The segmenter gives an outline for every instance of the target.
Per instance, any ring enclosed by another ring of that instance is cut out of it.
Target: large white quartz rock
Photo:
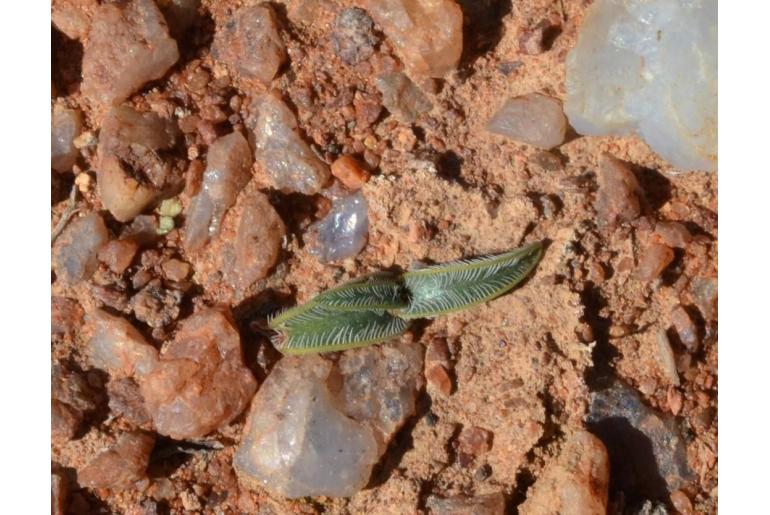
[[[348,497],[360,490],[368,483],[374,465],[385,452],[389,443],[408,418],[414,415],[416,394],[423,386],[422,346],[403,342],[367,347],[345,352],[336,363],[317,356],[285,357],[275,366],[254,398],[240,444],[234,459],[234,466],[242,482],[248,487],[262,487],[277,495],[293,498],[308,496]]]
[[[675,166],[685,169],[715,170],[717,165],[717,0],[597,0],[588,10],[578,37],[577,46],[568,54],[565,110],[572,125],[579,133],[590,135],[626,134],[636,130],[652,149]]]
[[[378,458],[376,441],[371,429],[349,418],[340,411],[339,402],[330,392],[328,384],[333,367],[331,362],[316,356],[285,358],[276,365],[252,402],[251,412],[244,431],[244,436],[234,459],[235,469],[247,486],[262,486],[280,495],[291,498],[322,495],[344,497],[352,495],[367,483],[372,467]]]

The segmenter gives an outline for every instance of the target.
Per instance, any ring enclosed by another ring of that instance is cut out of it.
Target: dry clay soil
[[[398,434],[375,471],[369,487],[350,499],[287,500],[239,488],[230,463],[243,425],[243,417],[206,439],[217,447],[158,440],[144,485],[122,492],[71,488],[70,511],[89,513],[201,512],[210,513],[417,513],[424,510],[427,496],[505,492],[509,513],[515,513],[546,465],[556,457],[566,437],[584,426],[590,392],[614,375],[641,391],[646,403],[662,412],[674,411],[686,435],[688,460],[695,479],[686,490],[697,512],[716,512],[716,313],[697,319],[703,340],[699,353],[688,356],[675,345],[682,384],[674,389],[659,360],[656,333],[670,328],[670,310],[678,304],[693,306],[692,279],[717,276],[717,174],[678,171],[658,157],[637,137],[583,137],[572,133],[561,147],[548,153],[485,132],[485,124],[507,98],[534,91],[565,98],[565,57],[573,44],[589,1],[503,0],[461,0],[466,22],[465,48],[460,69],[445,80],[420,85],[434,104],[433,112],[409,126],[384,111],[367,131],[353,133],[347,129],[354,94],[375,94],[374,75],[400,65],[386,38],[366,64],[350,67],[336,58],[330,40],[334,15],[353,2],[275,2],[290,60],[272,84],[294,106],[304,134],[329,160],[340,154],[367,155],[374,173],[363,189],[369,205],[369,240],[362,253],[341,263],[320,264],[303,243],[303,232],[328,207],[322,198],[283,194],[272,189],[264,171],[255,163],[251,187],[267,192],[287,225],[290,234],[274,273],[237,297],[217,282],[203,263],[197,263],[193,286],[185,293],[180,320],[200,305],[230,304],[240,327],[246,360],[260,382],[279,357],[254,321],[275,307],[300,302],[339,282],[374,270],[409,267],[416,261],[438,262],[513,248],[525,241],[545,240],[548,248],[534,275],[514,292],[473,309],[419,325],[410,336],[418,346],[446,338],[452,357],[453,392],[445,397],[430,388],[419,393],[417,413]],[[164,79],[152,83],[129,100],[138,106],[169,114],[179,107],[200,117],[222,97],[228,119],[193,130],[187,137],[191,158],[205,158],[207,129],[223,135],[242,124],[239,110],[264,89],[231,76],[209,56],[213,32],[239,1],[203,1],[200,18],[179,42],[181,58]],[[52,461],[71,476],[131,425],[110,414],[103,397],[106,377],[88,364],[85,349],[90,330],[87,323],[69,335],[52,338],[52,363],[83,371],[101,402],[72,441],[52,447]],[[646,195],[644,216],[632,224],[609,231],[598,228],[595,206],[597,160],[604,151],[632,164]],[[88,129],[98,132],[101,116],[79,93],[81,46],[53,29],[53,101],[82,109]],[[683,221],[696,237],[657,281],[641,282],[633,275],[658,220]],[[525,55],[518,50],[521,32],[547,18],[557,20],[561,28],[549,48],[540,55]],[[463,427],[480,426],[494,433],[491,451],[474,458],[457,453],[456,441]],[[75,175],[52,174],[52,228],[60,218]],[[100,304],[86,284],[68,290],[54,280],[51,295],[75,298],[86,312]],[[174,230],[148,250],[185,260],[180,231]],[[81,213],[104,210],[91,182],[77,202]],[[201,95],[175,95],[193,76],[209,78]],[[158,345],[174,333],[174,324],[155,332],[133,320]],[[93,177],[94,155],[86,148],[78,167]],[[610,506],[619,506],[635,492],[620,492],[610,485]],[[121,223],[108,222],[113,235],[120,233]]]

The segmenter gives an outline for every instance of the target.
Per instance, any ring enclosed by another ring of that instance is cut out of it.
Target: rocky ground
[[[131,7],[93,0],[53,0],[52,107],[54,129],[64,144],[52,147],[52,498],[60,513],[567,513],[571,512],[650,513],[717,513],[717,174],[674,169],[637,137],[583,137],[568,128],[555,146],[539,129],[539,118],[517,132],[554,148],[545,150],[486,129],[507,99],[532,93],[565,98],[564,62],[590,2],[579,0],[461,0],[463,44],[459,65],[439,79],[424,69],[446,67],[444,55],[422,60],[411,54],[409,33],[399,40],[356,11],[340,16],[345,8],[361,6],[377,18],[375,1],[279,0],[256,10],[257,29],[238,22],[240,0],[206,1],[135,1]],[[265,316],[365,273],[507,250],[536,239],[546,242],[545,256],[529,280],[511,293],[473,309],[414,325],[400,342],[299,364],[271,347]],[[261,484],[238,451],[261,417],[280,416],[277,400],[303,396],[304,381],[330,397],[327,411],[362,430],[361,453],[375,466],[349,498],[279,496],[288,483]],[[385,422],[367,410],[387,403],[397,397],[400,414]],[[356,372],[368,369],[377,391],[356,389]],[[381,364],[403,363],[398,381]],[[312,362],[314,378],[292,370]],[[354,223],[333,225],[329,213]],[[282,162],[297,176],[280,175]],[[137,59],[125,58],[133,44]]]

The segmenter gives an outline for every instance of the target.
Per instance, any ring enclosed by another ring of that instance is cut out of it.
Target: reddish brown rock
[[[381,28],[395,48],[410,73],[414,75],[441,78],[457,68],[463,49],[463,14],[458,4],[453,0],[367,0],[364,7]]]
[[[87,317],[94,326],[94,333],[89,343],[89,352],[91,361],[94,366],[108,372],[114,377],[140,377],[150,372],[154,367],[157,360],[157,350],[146,342],[143,336],[125,319],[113,316],[101,310],[96,310]]]
[[[693,508],[692,503],[686,493],[681,490],[677,490],[670,495],[670,499],[673,506],[680,515],[693,515],[695,512]]]
[[[605,153],[601,156],[597,174],[598,190],[595,205],[600,225],[607,226],[613,226],[620,223],[634,221],[641,213],[641,200],[643,195],[642,190],[634,174],[626,163]]]
[[[51,511],[52,515],[65,515],[68,506],[69,486],[67,479],[62,472],[55,470],[51,472]]]
[[[528,492],[527,500],[520,507],[521,515],[549,515],[557,513],[564,515],[586,515],[605,514],[607,508],[609,476],[610,472],[608,453],[601,441],[590,433],[582,431],[571,436],[565,443],[557,460],[550,462],[543,471],[538,479]]]
[[[661,274],[671,263],[674,259],[675,255],[673,250],[669,247],[665,245],[653,243],[646,250],[641,259],[636,271],[637,277],[639,280],[648,282],[658,278]]]
[[[171,259],[162,263],[161,267],[164,277],[171,281],[178,282],[185,280],[189,275],[191,271],[191,267],[190,264],[178,259]]]
[[[357,159],[347,155],[339,157],[331,166],[331,173],[341,181],[349,190],[354,191],[359,189],[369,180],[370,174]]]
[[[100,261],[107,265],[109,269],[117,274],[121,274],[131,265],[139,247],[135,240],[126,239],[124,240],[113,240],[104,245],[100,250],[98,256]]]
[[[174,340],[165,346],[158,362],[150,373],[139,380],[140,388],[148,411],[158,432],[176,439],[199,438],[227,424],[244,410],[256,390],[256,382],[250,371],[244,366],[239,333],[225,310],[209,309],[195,314],[184,321]]]
[[[676,386],[680,386],[680,381],[676,365],[676,357],[670,343],[665,331],[661,329],[657,334],[657,355],[664,375],[671,385]]]
[[[493,434],[489,431],[479,427],[474,426],[463,429],[458,439],[458,451],[474,456],[478,456],[487,453],[491,449],[492,445]]]
[[[678,248],[686,248],[692,240],[692,236],[691,234],[684,224],[677,222],[659,222],[656,224],[655,233],[667,246]]]
[[[73,439],[77,432],[83,419],[83,414],[78,410],[68,405],[56,400],[51,400],[51,436],[53,441],[59,443],[63,443]]]
[[[103,3],[96,9],[84,48],[82,67],[83,80],[81,90],[92,103],[107,106],[118,104],[140,89],[147,82],[161,78],[178,59],[179,55],[176,42],[170,38],[164,17],[152,0],[135,0],[122,3]]]
[[[51,422],[52,440],[59,442],[65,442],[75,437],[83,420],[85,413],[94,409],[96,405],[94,398],[94,393],[83,376],[76,372],[68,370],[57,364],[52,367],[51,378]]]
[[[447,370],[443,365],[437,364],[426,364],[425,378],[429,386],[445,397],[451,395],[453,387],[452,380]]]
[[[431,102],[409,77],[400,72],[381,74],[375,80],[375,84],[382,96],[382,104],[398,119],[406,123],[413,123],[422,115],[432,110],[433,106]],[[376,113],[379,114],[379,108]]]
[[[183,295],[181,291],[175,289],[165,288],[161,286],[159,280],[154,280],[149,283],[130,299],[129,305],[137,319],[153,328],[162,328],[167,326],[174,322],[178,317],[180,313],[180,305],[182,301]]]
[[[277,19],[271,7],[266,4],[245,6],[238,10],[217,30],[212,47],[212,54],[216,60],[222,61],[242,77],[248,79],[255,79],[265,84],[269,84],[287,58],[286,49],[278,31]]]
[[[88,465],[78,472],[78,481],[81,486],[92,488],[108,488],[118,490],[129,488],[142,478],[146,477],[146,470],[155,440],[153,436],[139,432],[123,434],[114,446],[102,452],[91,461]]]

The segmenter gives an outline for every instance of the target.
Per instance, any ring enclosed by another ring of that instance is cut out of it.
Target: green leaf
[[[403,274],[404,284],[411,298],[411,303],[407,308],[394,312],[397,316],[410,319],[417,318],[431,318],[439,315],[461,310],[495,298],[511,289],[528,275],[542,257],[542,244],[537,242],[503,254],[487,256],[432,266]]]
[[[360,347],[388,340],[403,333],[409,325],[409,321],[392,315],[385,311],[366,310],[362,311],[340,311],[314,303],[302,312],[286,321],[273,341],[274,345],[285,354],[298,354],[336,351]]]
[[[357,279],[327,291],[315,297],[314,302],[340,310],[352,310],[371,309],[380,310],[404,308],[408,306],[409,300],[405,289],[393,275],[385,273],[380,273]]]

